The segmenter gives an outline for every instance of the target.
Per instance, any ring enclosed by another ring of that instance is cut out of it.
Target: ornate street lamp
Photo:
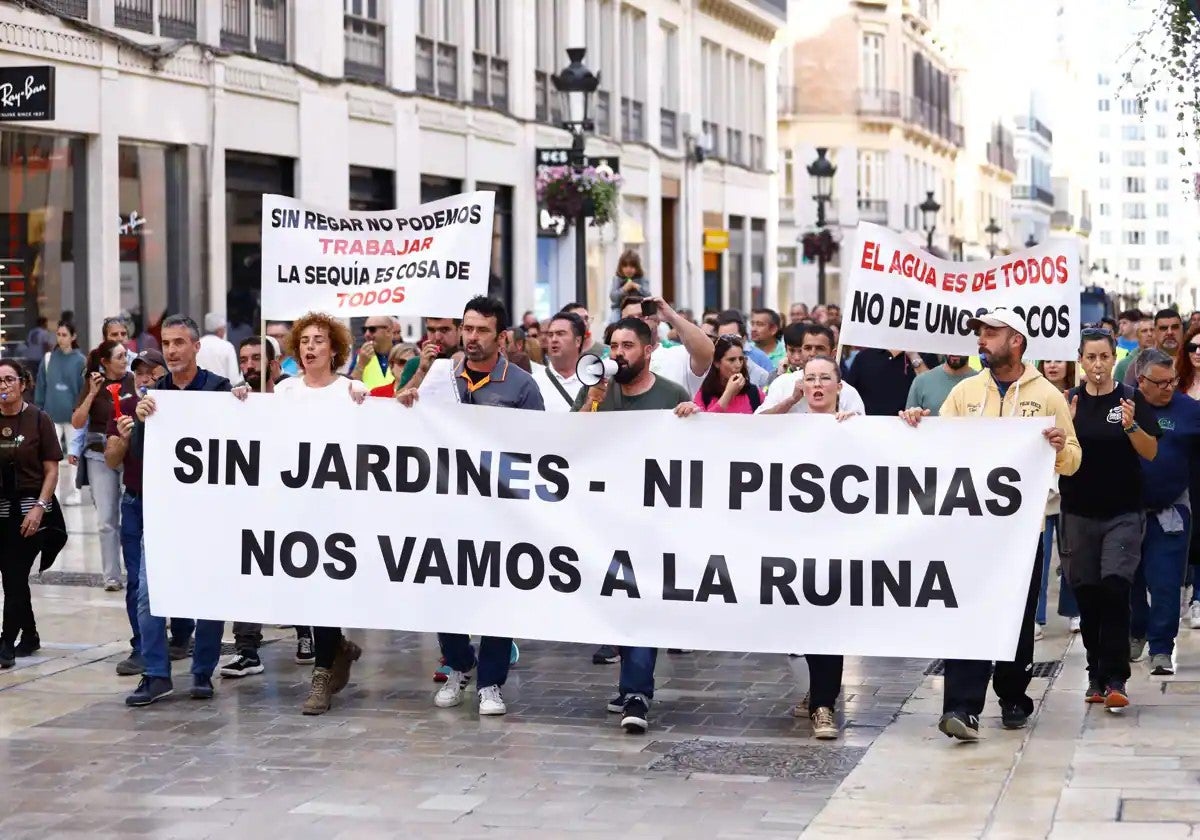
[[[817,206],[817,214],[816,225],[818,229],[818,239],[822,240],[830,235],[825,231],[826,224],[825,205],[831,200],[833,179],[837,168],[827,157],[828,147],[817,147],[817,157],[807,168],[807,172],[813,178],[814,193],[813,197]],[[825,273],[827,253],[823,240],[818,242],[820,246],[817,251],[818,269],[818,304],[826,303],[826,277]]]
[[[988,249],[990,257],[994,258],[996,253],[996,238],[1002,229],[997,225],[994,217],[991,217],[987,226],[985,227],[984,232],[988,235],[989,239]]]
[[[600,82],[600,75],[590,70],[582,63],[587,49],[580,47],[566,49],[569,64],[551,79],[562,100],[563,127],[572,134],[570,162],[577,173],[582,171],[586,160],[585,149],[585,133],[593,131],[594,127],[591,117],[591,99]],[[582,209],[574,220],[576,252],[576,299],[587,303],[586,223],[587,217]]]
[[[932,250],[933,246],[933,236],[936,229],[936,217],[942,206],[935,200],[933,191],[927,191],[925,200],[918,207],[922,214],[923,225],[927,238],[927,248]]]

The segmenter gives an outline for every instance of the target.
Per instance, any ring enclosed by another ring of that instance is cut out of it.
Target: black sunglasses
[[[1200,352],[1200,343],[1192,342],[1188,342],[1185,346],[1187,353],[1195,353]]]
[[[719,336],[715,339],[715,343],[719,344],[722,343],[728,343],[740,347],[743,345],[743,339],[739,336],[728,334],[724,334]]]
[[[1088,338],[1112,337],[1112,332],[1107,328],[1088,326],[1081,330],[1081,337]]]

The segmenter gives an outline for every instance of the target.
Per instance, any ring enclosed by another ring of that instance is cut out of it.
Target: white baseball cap
[[[968,320],[967,325],[969,329],[977,331],[984,326],[996,328],[1001,327],[1009,327],[1021,335],[1026,336],[1027,327],[1023,318],[1016,312],[1005,307],[997,307]]]

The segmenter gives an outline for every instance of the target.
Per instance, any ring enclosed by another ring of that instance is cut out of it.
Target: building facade
[[[942,15],[937,0],[792,0],[788,35],[781,54],[779,122],[780,168],[780,285],[795,300],[841,302],[839,258],[828,265],[824,292],[818,289],[816,266],[803,260],[800,240],[815,228],[816,208],[807,167],[816,156],[816,147],[825,147],[837,170],[827,214],[843,255],[851,244],[849,239],[859,220],[884,225],[924,242],[926,221],[918,208],[931,191],[941,209],[933,220],[935,246],[947,251],[954,246],[955,208],[960,200],[955,174],[956,163],[965,143],[956,59],[938,35]]]
[[[1016,241],[1022,245],[1045,242],[1051,229],[1051,219],[1055,202],[1051,172],[1052,168],[1054,139],[1047,107],[1039,89],[1029,93],[1028,106],[1014,116],[1015,132],[1014,148],[1017,167],[1017,177],[1012,190],[1012,214]]]
[[[624,182],[620,221],[588,232],[589,306],[603,314],[616,257],[626,247],[639,251],[654,290],[683,305],[745,306],[774,296],[776,205],[768,162],[775,160],[775,71],[769,47],[784,19],[783,0],[509,0],[469,3],[446,0],[49,0],[39,8],[0,2],[0,65],[48,65],[56,69],[56,118],[50,122],[6,124],[0,132],[0,181],[8,198],[9,235],[3,249],[7,338],[22,337],[38,318],[72,310],[86,340],[94,341],[102,317],[126,310],[142,328],[169,312],[225,312],[233,325],[257,325],[259,313],[261,195],[276,192],[329,208],[378,209],[409,206],[462,191],[486,189],[497,193],[490,286],[516,313],[531,308],[545,316],[575,297],[574,235],[539,212],[534,183],[538,149],[569,147],[550,77],[565,65],[567,46],[588,46],[585,62],[602,76],[587,154],[617,157]]]

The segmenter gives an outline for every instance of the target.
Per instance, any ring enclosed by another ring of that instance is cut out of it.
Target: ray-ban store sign
[[[55,119],[55,69],[50,66],[22,66],[18,67],[0,67],[0,121],[46,121]]]

